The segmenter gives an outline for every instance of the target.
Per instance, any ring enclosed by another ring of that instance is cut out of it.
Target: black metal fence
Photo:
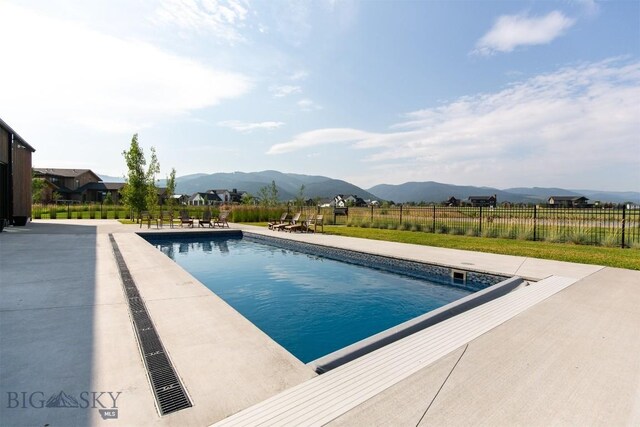
[[[461,207],[442,207],[438,206],[416,207],[399,206],[387,208],[375,207],[349,208],[346,215],[333,215],[333,208],[320,208],[326,217],[330,217],[336,224],[344,224],[352,226],[419,231],[474,236],[507,238],[538,241],[567,242],[610,246],[629,247],[640,245],[640,209],[564,208],[528,207],[519,208]]]
[[[539,241],[562,242],[624,247],[640,247],[640,209],[616,208],[612,209],[592,208],[500,207],[494,208],[484,207],[399,206],[395,207],[350,207],[341,211],[333,208],[303,207],[305,217],[319,213],[324,215],[325,224],[342,224],[350,226],[486,237],[493,237]],[[34,205],[32,211],[33,219],[131,219],[133,215],[128,207],[121,205],[92,204],[86,205],[70,205]],[[244,206],[224,207],[232,211],[230,222],[262,222],[279,218],[282,212],[298,211],[299,207],[287,206],[272,207]],[[173,206],[174,212],[186,208],[191,216],[199,218],[205,209],[211,209],[216,216],[220,209],[201,206]]]

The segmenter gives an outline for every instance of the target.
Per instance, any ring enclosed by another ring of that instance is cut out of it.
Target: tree
[[[254,196],[250,193],[246,192],[241,197],[241,203],[244,205],[254,205],[256,201]]]
[[[263,206],[276,206],[278,203],[278,190],[274,180],[271,184],[272,185],[263,187],[259,190],[258,195]]]
[[[32,202],[35,203],[41,203],[43,198],[43,191],[45,184],[44,180],[40,178],[37,178],[33,177],[32,180]]]
[[[169,208],[172,212],[175,202],[174,196],[176,185],[175,178],[176,180],[176,171],[173,167],[169,176],[166,180],[166,198]]]
[[[304,206],[305,202],[304,192],[305,188],[304,184],[302,184],[297,197],[295,201],[297,206],[299,206],[300,210]]]
[[[156,157],[155,148],[151,146],[151,160],[148,168],[145,172],[146,161],[143,150],[138,143],[138,135],[134,134],[132,138],[130,148],[122,153],[127,164],[128,172],[126,179],[126,184],[122,191],[124,203],[131,207],[131,208],[139,218],[141,211],[146,210],[150,203],[153,204],[157,203],[157,190],[155,186],[155,174],[159,172],[159,164]]]
[[[107,192],[106,196],[104,198],[103,203],[107,205],[112,205],[114,204],[113,199],[112,193],[111,192]]]

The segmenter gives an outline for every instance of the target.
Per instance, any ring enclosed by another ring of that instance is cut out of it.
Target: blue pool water
[[[170,240],[164,237],[144,237],[189,272],[249,320],[299,359],[306,363],[472,293],[472,291],[333,260],[256,242],[240,236],[177,237]]]

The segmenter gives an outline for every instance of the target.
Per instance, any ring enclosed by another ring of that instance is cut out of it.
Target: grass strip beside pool
[[[632,248],[625,249],[564,243],[554,243],[493,238],[474,237],[406,231],[336,226],[325,226],[325,233],[336,235],[430,246],[527,257],[606,266],[636,270],[640,270],[640,250]]]

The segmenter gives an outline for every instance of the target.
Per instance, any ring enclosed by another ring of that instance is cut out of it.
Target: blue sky
[[[136,132],[146,150],[155,145],[164,176],[175,166],[178,175],[272,169],[344,179],[366,188],[382,183],[397,184],[413,180],[500,187],[541,186],[640,191],[640,1],[379,1],[111,0],[0,0],[0,48],[12,66],[0,66],[0,116],[36,148],[35,167],[89,168],[101,174],[122,176],[125,172],[122,154]]]

